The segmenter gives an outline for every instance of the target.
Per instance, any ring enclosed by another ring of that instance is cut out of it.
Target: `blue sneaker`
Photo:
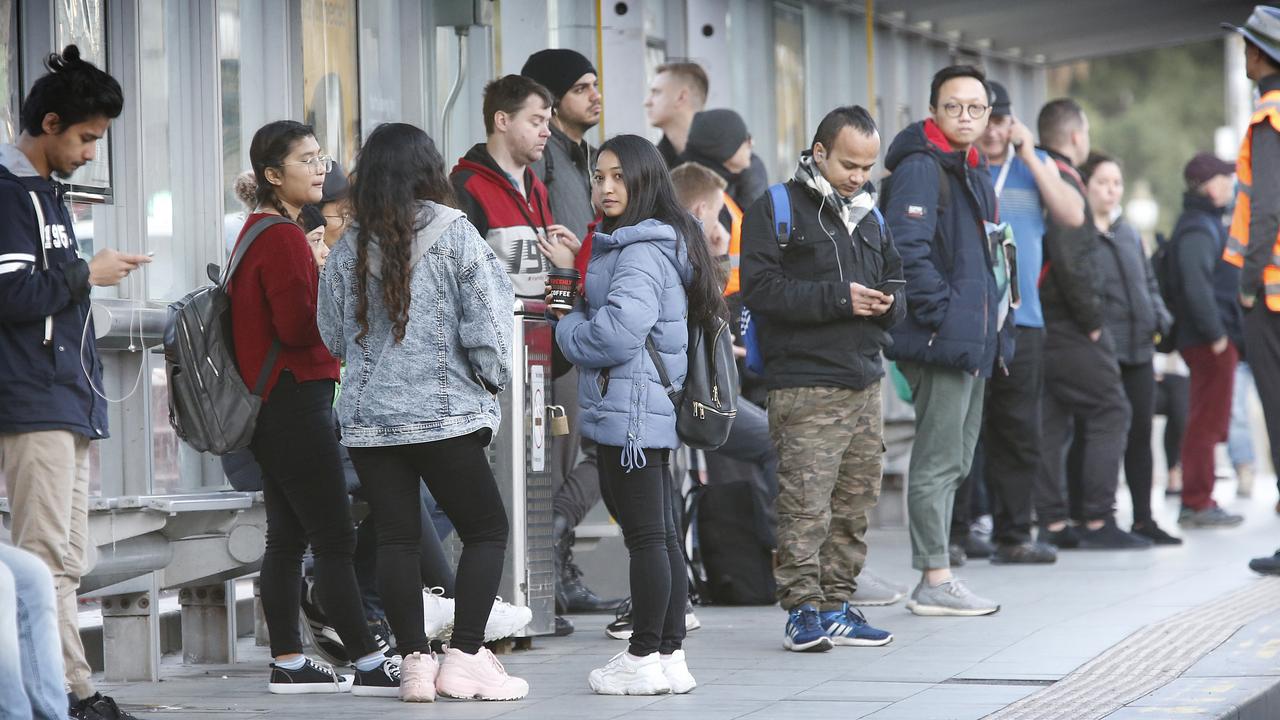
[[[822,626],[835,645],[847,646],[876,647],[889,644],[893,638],[891,633],[871,626],[861,612],[845,603],[842,609],[838,610],[820,612],[820,620]]]
[[[833,641],[823,628],[818,611],[812,605],[804,604],[790,611],[785,630],[783,645],[785,649],[797,652],[824,652],[834,647]]]

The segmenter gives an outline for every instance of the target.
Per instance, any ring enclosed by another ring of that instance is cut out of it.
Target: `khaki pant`
[[[769,394],[768,416],[770,432],[777,451],[779,492],[776,504],[778,519],[778,547],[775,574],[778,600],[785,611],[809,603],[821,610],[835,610],[850,600],[866,558],[868,514],[878,500],[881,484],[883,447],[880,382],[861,390],[829,387],[809,387],[772,390]]]
[[[87,505],[89,475],[89,439],[67,430],[0,434],[0,467],[6,476],[12,517],[12,536],[15,545],[36,555],[48,566],[54,578],[65,676],[72,692],[81,699],[93,695],[91,672],[80,638],[78,623],[77,592],[82,575],[86,573],[88,540]]]

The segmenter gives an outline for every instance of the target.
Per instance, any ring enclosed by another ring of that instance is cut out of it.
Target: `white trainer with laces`
[[[696,681],[689,671],[686,661],[685,652],[681,649],[666,655],[660,655],[660,667],[671,685],[672,694],[684,694],[693,690],[697,685]]]
[[[532,612],[530,608],[515,605],[503,601],[501,597],[497,597],[491,610],[485,629],[485,642],[489,642],[510,637],[522,630],[532,621]]]
[[[424,590],[423,604],[424,612],[424,627],[427,638],[434,640],[446,640],[451,636],[454,616],[454,599],[444,597],[444,589],[440,587],[433,587]]]
[[[658,695],[671,693],[674,688],[664,672],[658,653],[652,653],[644,657],[637,657],[624,650],[612,658],[604,667],[593,670],[589,673],[589,685],[595,694],[610,695]]]

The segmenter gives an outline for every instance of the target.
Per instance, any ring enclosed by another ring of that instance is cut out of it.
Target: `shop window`
[[[317,139],[322,149],[339,161],[344,170],[349,170],[359,145],[360,129],[357,44],[358,30],[357,0],[302,0],[302,39],[303,54],[304,121],[314,127]]]
[[[82,58],[111,73],[107,60],[106,13],[105,0],[54,0],[55,21],[54,44],[57,51],[72,43],[78,46]],[[109,130],[107,136],[99,140],[95,159],[79,168],[68,181],[73,198],[79,198],[88,202],[110,202],[112,197],[111,178],[110,134]]]

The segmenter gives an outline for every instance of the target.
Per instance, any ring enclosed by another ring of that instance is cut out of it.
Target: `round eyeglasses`
[[[941,107],[948,117],[955,118],[961,117],[962,113],[967,112],[970,118],[974,119],[978,119],[984,116],[990,109],[989,105],[975,104],[946,103]]]

